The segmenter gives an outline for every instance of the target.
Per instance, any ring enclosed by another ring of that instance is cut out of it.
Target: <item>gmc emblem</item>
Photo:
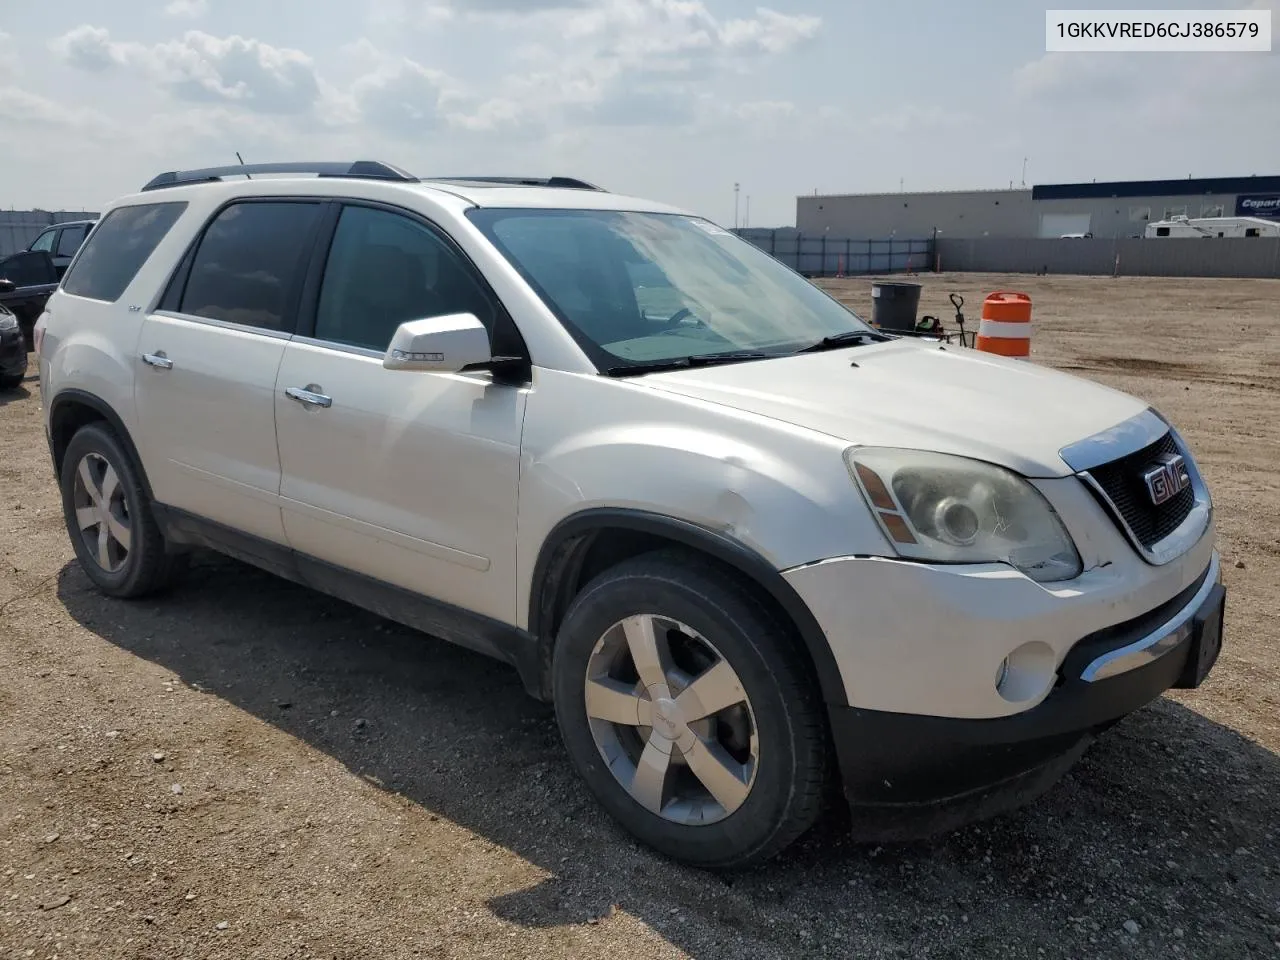
[[[1166,503],[1189,486],[1191,481],[1184,458],[1177,453],[1161,454],[1144,472],[1143,479],[1151,501],[1156,506]]]

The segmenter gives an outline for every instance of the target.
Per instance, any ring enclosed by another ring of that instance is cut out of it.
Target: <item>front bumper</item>
[[[1151,613],[1084,638],[1061,664],[1054,689],[1037,707],[1015,715],[989,719],[961,719],[831,706],[830,720],[847,798],[855,811],[854,831],[864,839],[895,840],[928,836],[1023,805],[1060,779],[1101,731],[1171,689],[1197,687],[1214,664],[1221,646],[1225,594],[1217,556],[1195,583]]]
[[[27,372],[28,362],[26,343],[22,331],[16,328],[0,332],[0,377],[10,377],[23,375]]]

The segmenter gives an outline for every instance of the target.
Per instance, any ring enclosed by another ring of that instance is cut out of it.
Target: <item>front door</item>
[[[285,528],[290,545],[300,553],[387,583],[510,623],[515,622],[515,542],[520,438],[527,394],[523,387],[496,382],[489,373],[449,374],[384,369],[381,358],[400,322],[463,312],[475,313],[490,330],[507,321],[497,300],[473,266],[444,235],[422,220],[388,209],[351,204],[341,210],[318,295],[311,334],[288,343],[276,383],[275,403],[282,474],[281,489]]]
[[[274,389],[285,346],[294,329],[301,284],[322,211],[321,202],[245,200],[224,208],[209,226],[157,310],[146,319],[137,346],[135,390],[140,450],[157,501],[283,545],[285,539],[279,504],[280,465],[276,444]]]

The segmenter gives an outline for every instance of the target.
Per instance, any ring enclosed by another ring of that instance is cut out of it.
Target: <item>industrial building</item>
[[[797,198],[797,230],[803,237],[858,238],[931,238],[935,235],[948,239],[1055,237],[1089,235],[1100,238],[1142,237],[1148,222],[1181,216],[1198,217],[1246,216],[1280,220],[1280,176],[1051,184],[1015,189],[873,194],[808,195]]]

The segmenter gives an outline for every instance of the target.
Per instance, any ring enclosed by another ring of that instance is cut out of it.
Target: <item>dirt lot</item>
[[[526,698],[509,670],[223,559],[204,558],[171,597],[138,603],[104,602],[71,562],[42,434],[36,382],[0,399],[0,957],[139,958],[674,957],[715,958],[1280,957],[1280,632],[1275,585],[1280,578],[1280,428],[1272,412],[1280,397],[1280,282],[927,276],[920,311],[950,318],[947,292],[962,291],[975,321],[985,290],[1025,289],[1035,300],[1035,359],[1145,396],[1173,417],[1196,447],[1216,497],[1229,594],[1227,650],[1204,689],[1168,697],[1117,726],[1056,790],[1025,812],[921,846],[867,849],[843,842],[838,814],[770,868],[725,879],[674,867],[628,842],[582,792],[562,757],[550,711]],[[838,293],[870,316],[869,281],[838,281]]]

